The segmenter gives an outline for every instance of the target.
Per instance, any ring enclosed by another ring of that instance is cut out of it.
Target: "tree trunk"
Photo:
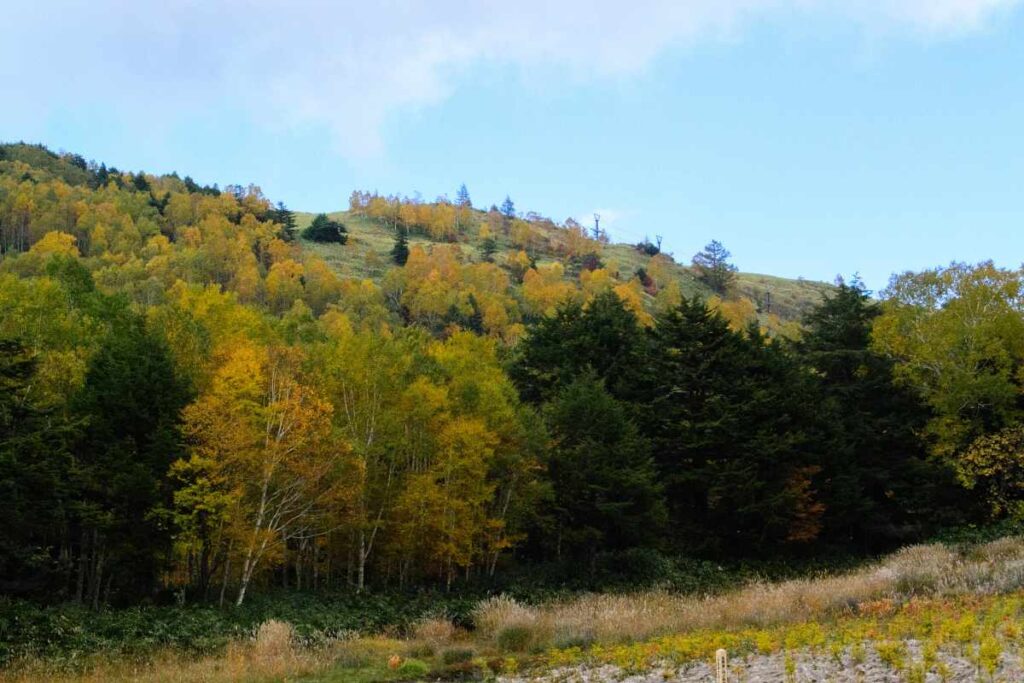
[[[91,602],[93,610],[98,610],[99,606],[101,587],[102,583],[104,559],[104,553],[96,548],[94,553],[95,561],[95,567],[92,578],[91,585]],[[94,529],[94,547],[98,546],[97,537],[97,531]]]
[[[219,606],[223,608],[230,572],[231,559],[230,552],[230,545],[229,545],[224,567],[219,598]]]
[[[84,598],[84,593],[86,566],[87,557],[86,552],[85,533],[83,529],[80,535],[77,579],[76,592],[76,602],[82,605]]]
[[[365,533],[365,529],[360,529],[359,534],[358,562],[357,569],[357,592],[362,593],[365,585],[365,569],[367,558],[367,554]]]
[[[313,545],[312,568],[312,588],[315,593],[319,588],[319,558],[320,556],[319,549],[315,541]]]
[[[253,558],[253,549],[250,547],[247,551],[246,558],[243,564],[242,573],[240,579],[239,591],[235,603],[236,608],[241,606],[244,600],[247,589],[252,576],[254,563]]]

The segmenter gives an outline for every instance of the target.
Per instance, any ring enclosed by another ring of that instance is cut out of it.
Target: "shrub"
[[[452,665],[471,661],[475,654],[473,650],[468,648],[451,648],[443,651],[441,655],[441,659],[444,665]]]
[[[256,635],[254,649],[255,655],[263,657],[275,657],[290,653],[293,648],[295,633],[294,629],[289,623],[271,619],[260,624]]]
[[[448,619],[440,617],[433,617],[424,619],[416,623],[412,630],[412,634],[415,639],[429,642],[435,644],[446,643],[451,641],[455,635],[456,629],[455,625]]]
[[[885,564],[894,575],[896,590],[901,593],[912,594],[927,594],[933,592],[954,567],[957,560],[955,553],[941,544],[911,546],[903,549],[890,558]]]
[[[303,231],[302,237],[308,240],[323,243],[331,243],[346,244],[348,237],[346,227],[340,222],[329,219],[326,214],[318,214],[313,220],[311,224]]]
[[[1024,555],[1024,539],[1020,536],[1007,536],[984,544],[972,549],[968,556],[972,559],[986,561],[1004,562],[1021,559]]]
[[[25,601],[0,598],[0,667],[13,660],[26,657],[77,662],[89,654],[102,652],[106,655],[144,655],[158,650],[172,649],[191,654],[210,654],[222,650],[231,640],[253,640],[264,621],[273,620],[290,623],[294,629],[294,644],[304,646],[322,645],[357,634],[379,633],[385,630],[408,631],[427,614],[436,614],[440,607],[456,621],[465,623],[477,599],[429,592],[357,594],[339,591],[335,593],[299,593],[271,592],[255,595],[240,608],[220,609],[213,605],[196,604],[140,607],[94,611],[70,604],[42,606]]]
[[[486,677],[488,672],[480,662],[472,660],[468,661],[458,662],[437,668],[430,673],[430,677],[442,680],[458,681],[475,680],[482,680]]]
[[[428,659],[433,657],[436,651],[434,646],[432,644],[423,642],[415,642],[408,648],[407,652],[410,657],[422,659]]]
[[[575,648],[584,649],[588,648],[595,643],[597,640],[593,632],[578,632],[559,634],[555,636],[553,643],[554,648],[563,649]]]
[[[430,668],[425,662],[415,659],[408,659],[397,668],[397,673],[401,680],[411,681],[420,679],[424,677],[430,672]]]
[[[533,640],[533,633],[532,629],[524,625],[512,625],[499,630],[495,637],[495,641],[499,649],[505,652],[515,652],[519,653],[528,651]]]
[[[472,618],[477,630],[484,636],[495,636],[501,629],[514,624],[530,624],[536,619],[536,611],[505,595],[500,595],[489,598],[479,603],[473,612]]]
[[[335,643],[328,651],[332,653],[334,664],[341,668],[357,669],[369,667],[378,662],[387,661],[390,668],[395,668],[401,663],[401,659],[392,667],[392,663],[396,650],[400,649],[401,643],[387,638],[377,637],[375,638],[356,638]]]
[[[883,663],[890,668],[897,671],[902,670],[907,656],[907,649],[905,643],[898,641],[882,641],[874,644],[875,649]]]

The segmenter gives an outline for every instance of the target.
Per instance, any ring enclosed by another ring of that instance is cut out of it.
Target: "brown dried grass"
[[[292,626],[274,619],[261,625],[252,640],[233,643],[220,655],[198,658],[172,651],[160,652],[143,660],[94,658],[72,672],[60,671],[43,662],[23,662],[0,673],[0,683],[43,681],[86,683],[144,681],[175,683],[284,680],[321,673],[339,665],[356,668],[388,661],[389,657],[427,647],[435,649],[472,638],[485,647],[496,647],[499,642],[528,642],[532,648],[592,643],[618,643],[701,629],[760,627],[813,620],[848,612],[867,613],[886,611],[894,604],[917,595],[945,596],[1006,593],[1024,588],[1024,539],[1014,536],[960,551],[938,544],[910,546],[874,565],[849,573],[775,583],[753,582],[733,592],[711,596],[682,596],[656,590],[627,594],[592,594],[538,606],[525,605],[503,595],[479,603],[473,616],[477,631],[469,635],[444,618],[428,618],[415,625],[407,642],[381,637],[342,639],[327,647],[313,649],[298,647]]]
[[[755,581],[738,590],[717,596],[680,596],[656,590],[623,595],[589,594],[571,600],[530,607],[502,595],[479,604],[473,616],[481,638],[495,642],[502,631],[511,628],[530,629],[532,642],[548,646],[578,642],[628,642],[668,634],[703,629],[759,627],[817,619],[825,616],[857,611],[858,605],[918,595],[952,595],[1005,593],[1024,587],[1024,539],[1008,538],[980,546],[963,555],[941,544],[911,546],[894,554],[882,562],[851,573],[773,583]]]

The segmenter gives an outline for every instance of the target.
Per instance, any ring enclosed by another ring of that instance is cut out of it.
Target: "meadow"
[[[653,680],[713,680],[710,666],[719,647],[728,651],[735,680],[859,680],[947,681],[1018,680],[1024,636],[1024,538],[1007,537],[986,543],[915,545],[854,570],[775,582],[756,580],[714,595],[682,594],[660,588],[624,593],[587,593],[531,604],[502,594],[479,601],[458,619],[439,611],[401,623],[314,635],[308,624],[300,630],[282,618],[269,618],[247,632],[201,654],[178,645],[133,653],[102,651],[58,660],[27,656],[12,660],[0,676],[0,681],[258,681],[303,680],[323,682],[453,680],[549,681],[560,680],[618,680],[630,675]]]

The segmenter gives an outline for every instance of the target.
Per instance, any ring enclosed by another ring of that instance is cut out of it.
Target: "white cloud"
[[[235,110],[265,125],[326,127],[339,150],[349,156],[374,155],[383,149],[382,127],[396,114],[441,103],[458,87],[460,73],[479,64],[494,63],[542,73],[559,72],[583,80],[627,77],[642,71],[663,51],[677,45],[737,35],[748,20],[784,11],[800,16],[833,16],[863,24],[939,37],[977,29],[997,13],[1016,6],[1021,0],[644,0],[621,1],[535,0],[462,2],[382,0],[377,2],[257,1],[140,3],[134,0],[100,0],[90,3],[52,3],[45,9],[34,3],[19,3],[5,11],[8,29],[0,49],[0,82],[25,95],[22,117],[44,117],[92,98],[122,111],[144,113],[148,117],[201,116],[207,110]]]
[[[907,24],[924,31],[950,34],[961,33],[976,29],[995,13],[1009,9],[1018,4],[1017,0],[894,0],[890,2],[869,2],[864,4],[870,12],[877,13],[881,18]]]

